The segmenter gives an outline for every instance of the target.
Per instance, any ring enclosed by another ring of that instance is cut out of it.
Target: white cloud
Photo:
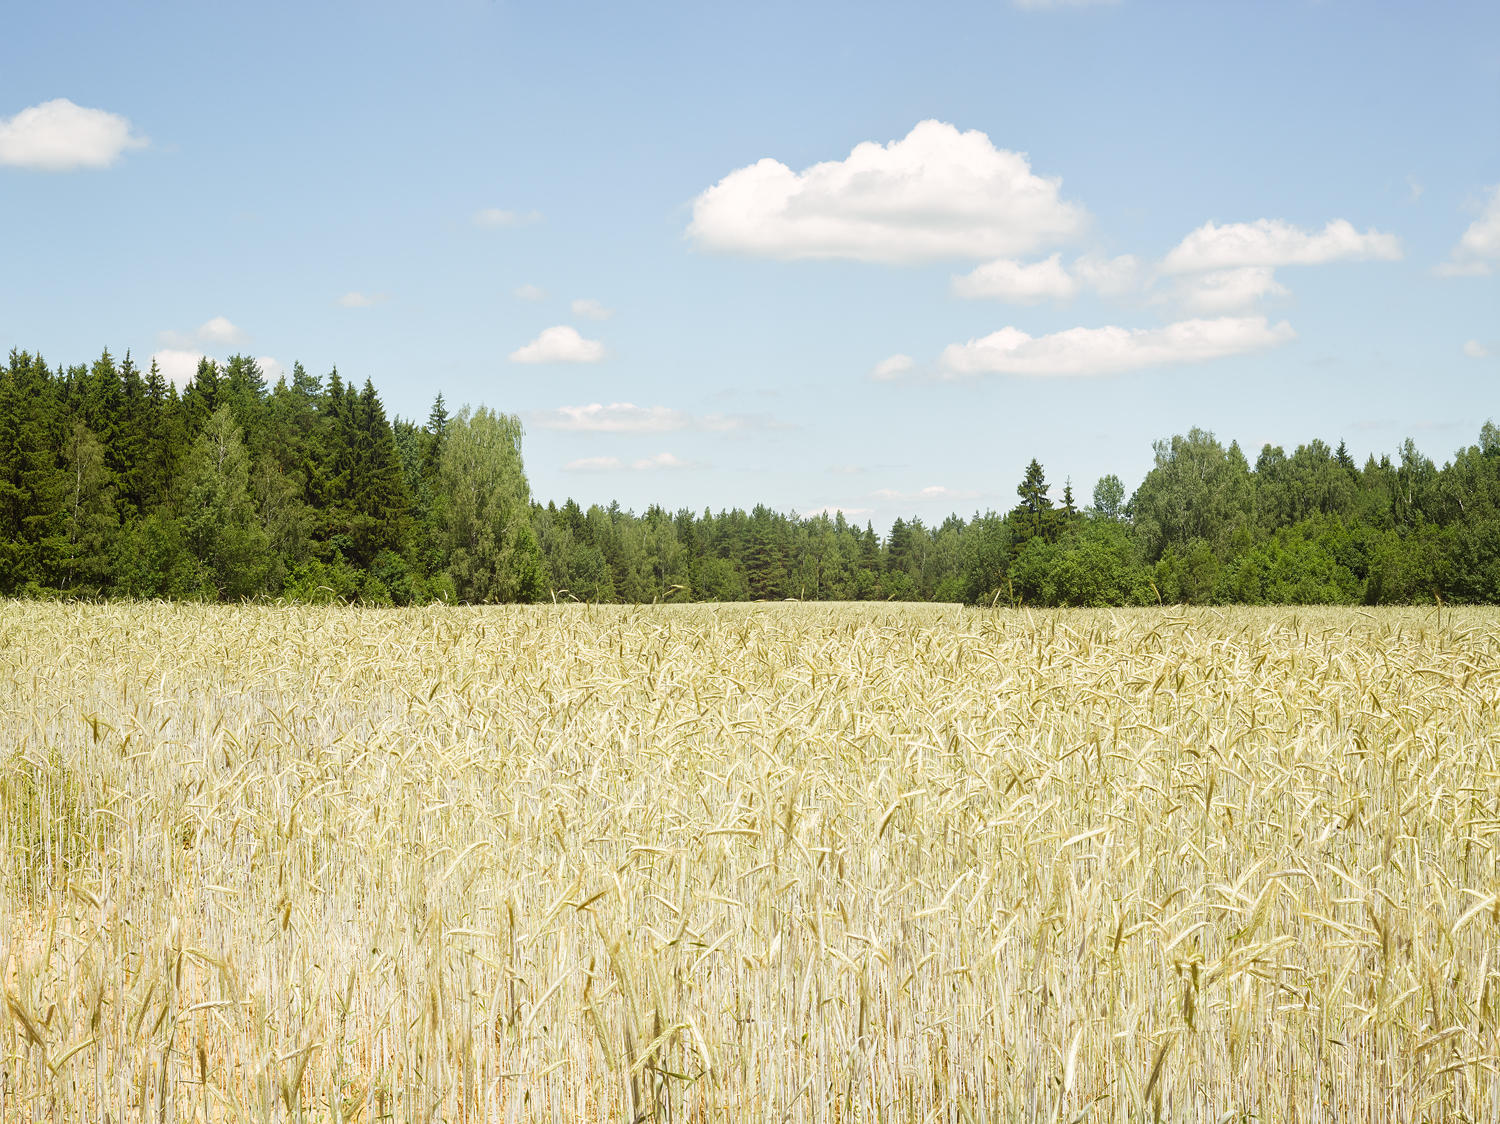
[[[1025,155],[994,147],[987,135],[930,119],[917,124],[905,138],[884,145],[869,141],[856,146],[845,160],[819,163],[798,173],[771,157],[732,172],[696,198],[688,235],[704,248],[784,259],[849,259],[871,262],[902,263],[949,258],[994,258],[1025,254],[1078,235],[1087,219],[1084,209],[1059,199],[1060,180],[1035,176]]]
[[[485,208],[474,213],[472,220],[475,225],[488,228],[511,227],[534,224],[542,219],[541,213],[535,210],[525,213],[499,208]]]
[[[151,358],[157,365],[164,378],[181,389],[193,380],[200,362],[206,356],[200,351],[188,349],[166,348],[153,353]]]
[[[509,357],[511,361],[521,363],[592,363],[601,361],[607,354],[601,341],[584,339],[577,330],[567,324],[544,329],[536,339],[512,352]]]
[[[514,289],[512,294],[518,299],[533,302],[540,301],[546,298],[546,291],[537,285],[530,283],[525,283]]]
[[[165,330],[158,333],[159,340],[166,350],[173,350],[185,353],[201,354],[201,347],[216,347],[232,346],[247,342],[247,334],[221,314],[212,318],[190,332]]]
[[[384,302],[389,298],[383,293],[376,293],[368,294],[357,291],[350,291],[338,298],[337,303],[344,308],[362,308],[371,307]]]
[[[1048,299],[1069,299],[1078,292],[1079,283],[1061,263],[1059,254],[1053,254],[1049,258],[1029,265],[1008,259],[1001,259],[981,265],[967,275],[953,278],[952,287],[955,295],[966,298],[992,298],[1011,303],[1032,304]]]
[[[1035,338],[1011,326],[982,338],[948,346],[940,359],[945,370],[955,376],[997,373],[1047,377],[1103,375],[1156,366],[1202,361],[1260,350],[1295,339],[1295,331],[1284,321],[1272,327],[1264,317],[1187,320],[1154,329],[1128,329],[1119,327],[1077,328]]]
[[[1463,347],[1463,352],[1465,356],[1475,359],[1483,359],[1489,357],[1490,353],[1488,349],[1478,340],[1471,339],[1466,342]]]
[[[931,485],[913,492],[904,492],[892,489],[882,489],[874,491],[872,495],[883,500],[904,502],[942,500],[970,500],[978,497],[980,493],[976,491],[952,489],[942,485]]]
[[[1091,256],[1079,257],[1068,267],[1063,265],[1057,253],[1048,258],[1028,265],[1008,258],[983,264],[967,274],[953,278],[952,289],[956,296],[967,298],[989,298],[1017,304],[1034,304],[1047,299],[1064,300],[1074,297],[1085,287],[1108,296],[1116,296],[1138,287],[1140,283],[1140,264],[1133,255],[1125,255],[1108,259]]]
[[[145,147],[149,141],[133,133],[131,124],[125,117],[99,109],[80,107],[64,97],[26,108],[9,118],[0,118],[0,164],[45,171],[60,171],[109,167],[125,150]]]
[[[1490,188],[1490,195],[1482,213],[1464,232],[1450,256],[1450,261],[1437,267],[1434,272],[1444,276],[1482,276],[1491,273],[1490,261],[1500,260],[1500,184]]]
[[[1164,272],[1181,273],[1252,266],[1263,267],[1322,264],[1342,260],[1399,260],[1403,254],[1397,237],[1372,230],[1360,233],[1346,220],[1331,220],[1320,233],[1310,233],[1281,220],[1260,219],[1254,222],[1219,225],[1209,222],[1191,232],[1169,253],[1163,263]]]
[[[280,379],[286,376],[289,372],[285,365],[273,357],[263,357],[256,358],[256,363],[267,383],[273,385]]]
[[[542,428],[575,431],[629,433],[656,433],[688,429],[692,423],[692,416],[682,411],[661,406],[643,407],[630,403],[592,404],[577,406],[564,406],[552,411],[538,411],[531,418]]]
[[[632,463],[632,468],[637,470],[678,469],[693,467],[693,463],[682,459],[669,452],[664,451],[649,457],[638,459]]]
[[[221,314],[200,325],[196,332],[197,338],[205,342],[232,345],[242,342],[245,338],[245,333]]]
[[[535,411],[528,414],[528,420],[541,428],[577,432],[638,433],[658,433],[691,430],[722,432],[769,427],[772,423],[756,416],[719,414],[695,415],[681,410],[660,406],[642,407],[626,401],[607,404],[598,403],[576,406],[564,406],[550,411]]]
[[[909,355],[897,353],[884,359],[875,365],[871,372],[871,378],[880,381],[890,381],[898,379],[912,371],[915,365],[914,359]]]
[[[664,452],[635,460],[627,466],[618,456],[599,456],[582,458],[566,463],[563,467],[564,471],[575,472],[600,472],[621,471],[627,468],[634,471],[649,471],[661,469],[685,469],[699,466],[693,462],[684,460],[669,452]]]
[[[1248,266],[1231,269],[1217,270],[1183,278],[1177,286],[1177,299],[1191,312],[1211,315],[1243,311],[1264,297],[1288,295],[1288,290],[1274,279],[1274,270],[1269,267]]]
[[[1072,266],[1073,275],[1085,286],[1105,296],[1117,296],[1140,287],[1142,279],[1141,263],[1135,256],[1126,254],[1111,258],[1103,258],[1086,255],[1075,260]]]
[[[581,298],[571,301],[571,313],[576,317],[594,320],[607,320],[614,314],[614,310],[605,306],[600,302],[591,298]]]

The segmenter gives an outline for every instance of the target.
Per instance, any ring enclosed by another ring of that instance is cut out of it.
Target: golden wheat
[[[1500,1119],[1500,613],[1493,611],[985,612],[931,607],[794,605],[371,610],[0,603],[0,1120],[941,1121]]]

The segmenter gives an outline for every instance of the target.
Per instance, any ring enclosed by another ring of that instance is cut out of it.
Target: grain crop
[[[1483,609],[1032,611],[884,605],[805,605],[372,609],[0,603],[0,1121],[1047,1121],[1500,1121],[1500,612]]]

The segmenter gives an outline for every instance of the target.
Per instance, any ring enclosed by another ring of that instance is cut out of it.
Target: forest
[[[1254,460],[1200,428],[1156,443],[1154,465],[1131,495],[1115,475],[1104,476],[1081,503],[1068,485],[1054,498],[1042,465],[1032,459],[1009,510],[949,516],[938,526],[898,518],[883,535],[836,514],[805,517],[770,510],[632,510],[532,500],[523,467],[519,419],[484,407],[449,412],[440,394],[424,423],[389,417],[373,384],[312,376],[299,364],[272,387],[250,357],[203,362],[181,392],[158,370],[104,353],[93,364],[51,369],[41,356],[14,350],[0,373],[0,596],[357,603],[748,600],[926,600],[991,605],[1082,606],[1251,603],[1360,604],[1500,601],[1500,430],[1491,422],[1440,468],[1408,439],[1392,454],[1355,463],[1343,443],[1261,448]]]

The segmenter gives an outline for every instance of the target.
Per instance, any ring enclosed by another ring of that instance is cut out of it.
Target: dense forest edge
[[[1314,440],[1290,453],[1268,444],[1251,465],[1240,448],[1199,429],[1155,444],[1155,465],[1129,498],[1118,476],[1104,476],[1081,506],[1068,485],[1055,500],[1040,463],[1031,461],[1010,511],[948,517],[939,527],[898,518],[883,537],[836,514],[799,517],[762,507],[703,513],[533,502],[523,468],[519,419],[481,407],[450,414],[440,395],[424,424],[388,417],[373,384],[310,376],[300,364],[270,388],[253,358],[204,361],[181,392],[159,372],[104,353],[93,365],[51,370],[40,356],[13,350],[0,374],[0,596],[366,603],[745,600],[928,600],[988,605],[1093,606],[1204,603],[1366,604],[1500,601],[1500,431],[1492,423],[1440,468],[1406,439],[1396,454],[1355,464],[1345,448]]]

